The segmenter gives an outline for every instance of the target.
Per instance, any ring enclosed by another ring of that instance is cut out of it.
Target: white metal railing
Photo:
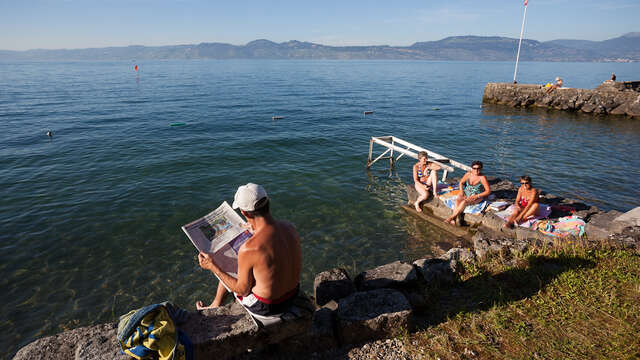
[[[449,172],[453,172],[457,168],[467,171],[471,171],[470,167],[446,157],[409,142],[393,136],[383,136],[379,137],[372,137],[369,146],[369,152],[367,166],[366,164],[367,169],[371,167],[371,165],[381,159],[390,159],[390,165],[392,169],[395,162],[399,160],[402,156],[406,155],[415,159],[418,159],[418,152],[423,151],[427,152],[431,162],[439,165],[444,170],[442,180],[445,180]],[[374,142],[387,148],[381,155],[372,160]],[[398,152],[401,154],[394,159],[394,151]],[[395,145],[397,144],[402,146]]]

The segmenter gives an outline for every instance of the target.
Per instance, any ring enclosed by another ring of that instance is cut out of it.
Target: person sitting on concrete
[[[514,224],[520,224],[529,218],[539,215],[539,209],[540,209],[538,200],[539,196],[539,190],[533,187],[531,179],[527,174],[520,177],[520,183],[521,185],[518,191],[512,214],[508,217],[506,222],[503,226],[503,228],[513,228]]]
[[[232,207],[239,210],[255,233],[239,248],[237,279],[224,272],[213,260],[211,254],[201,252],[198,256],[200,267],[214,273],[221,281],[218,285],[216,296],[210,306],[204,307],[200,300],[196,305],[198,310],[213,308],[221,305],[227,292],[222,282],[233,292],[236,298],[251,314],[263,317],[278,317],[292,306],[294,298],[298,295],[301,269],[301,249],[300,240],[294,226],[288,222],[275,220],[270,213],[268,196],[263,186],[251,183],[238,187]]]
[[[425,150],[418,153],[418,162],[413,167],[413,171],[414,185],[419,195],[414,205],[417,212],[421,212],[420,203],[429,198],[429,192],[432,191],[434,198],[437,198],[437,170],[441,169],[438,165],[428,161],[428,154]]]
[[[552,84],[546,91],[547,94],[555,89],[564,87],[563,86],[563,81],[560,77],[556,77],[556,79],[555,84]]]
[[[616,79],[616,75],[613,73],[612,72],[611,78],[607,80],[603,81],[603,84],[610,86],[615,85]]]
[[[472,170],[464,175],[459,182],[460,195],[458,195],[452,215],[445,220],[445,222],[455,226],[458,215],[462,213],[467,206],[479,203],[483,201],[492,193],[487,178],[482,173],[483,164],[479,161],[474,161],[472,164]]]

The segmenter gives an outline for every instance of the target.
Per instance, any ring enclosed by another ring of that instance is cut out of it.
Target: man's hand
[[[204,269],[213,271],[214,269],[214,264],[213,260],[209,254],[207,253],[200,252],[198,256],[198,259],[200,267]]]

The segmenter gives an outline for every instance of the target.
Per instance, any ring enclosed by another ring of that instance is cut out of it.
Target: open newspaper
[[[186,234],[196,248],[201,252],[210,253],[215,263],[226,273],[235,278],[237,278],[238,265],[237,261],[239,249],[252,235],[245,226],[246,222],[233,210],[229,204],[225,201],[216,209],[203,217],[183,226],[182,229]]]

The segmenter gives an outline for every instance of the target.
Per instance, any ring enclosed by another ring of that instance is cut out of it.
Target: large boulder
[[[244,353],[256,345],[256,339],[259,329],[243,307],[236,302],[213,309],[204,310],[198,313],[191,313],[188,320],[181,328],[189,337],[194,346],[194,354],[196,359],[202,359],[214,357],[219,358],[225,358]]]
[[[13,360],[82,360],[111,360],[118,359],[125,360],[131,358],[121,353],[121,349],[116,336],[117,328],[117,323],[109,323],[92,326],[79,328],[61,333],[56,335],[45,337],[34,341],[22,348],[16,354]]]
[[[327,271],[324,271],[316,275],[314,282],[314,291],[316,304],[319,306],[323,306],[331,300],[336,301],[349,295],[355,291],[355,286],[344,269],[338,268]]]
[[[369,290],[383,288],[408,288],[414,285],[418,280],[416,270],[413,265],[398,261],[397,261],[392,263],[383,265],[360,273],[354,280],[356,287],[360,290]]]
[[[336,332],[336,316],[338,303],[334,301],[330,301],[314,312],[311,329],[300,333],[284,340],[278,344],[278,348],[281,352],[289,354],[303,353],[306,354],[333,348],[339,345]]]
[[[367,340],[384,338],[393,336],[403,330],[412,331],[412,309],[407,299],[401,292],[391,289],[377,289],[368,291],[354,293],[347,297],[340,300],[337,312],[338,330],[339,338],[342,344],[352,344]]]
[[[185,324],[180,327],[190,338],[194,346],[195,359],[207,359],[212,358],[221,359],[241,355],[250,350],[258,350],[270,344],[276,344],[309,331],[312,324],[313,306],[305,294],[301,293],[294,301],[295,306],[292,311],[284,316],[285,320],[259,328],[244,308],[236,302],[214,309],[204,310],[199,313],[191,313],[189,318]]]
[[[585,227],[585,233],[590,241],[596,241],[607,240],[611,234],[621,231],[624,227],[629,226],[629,224],[619,221],[613,221],[623,213],[615,210],[610,210],[612,211],[594,214],[590,217]]]
[[[442,283],[444,284],[456,282],[463,271],[463,268],[461,263],[454,259],[449,260],[437,259],[420,259],[413,262],[414,266],[415,265],[422,277],[427,283]]]
[[[640,206],[639,206],[621,215],[620,215],[613,219],[614,222],[621,222],[629,225],[630,226],[640,226]]]

